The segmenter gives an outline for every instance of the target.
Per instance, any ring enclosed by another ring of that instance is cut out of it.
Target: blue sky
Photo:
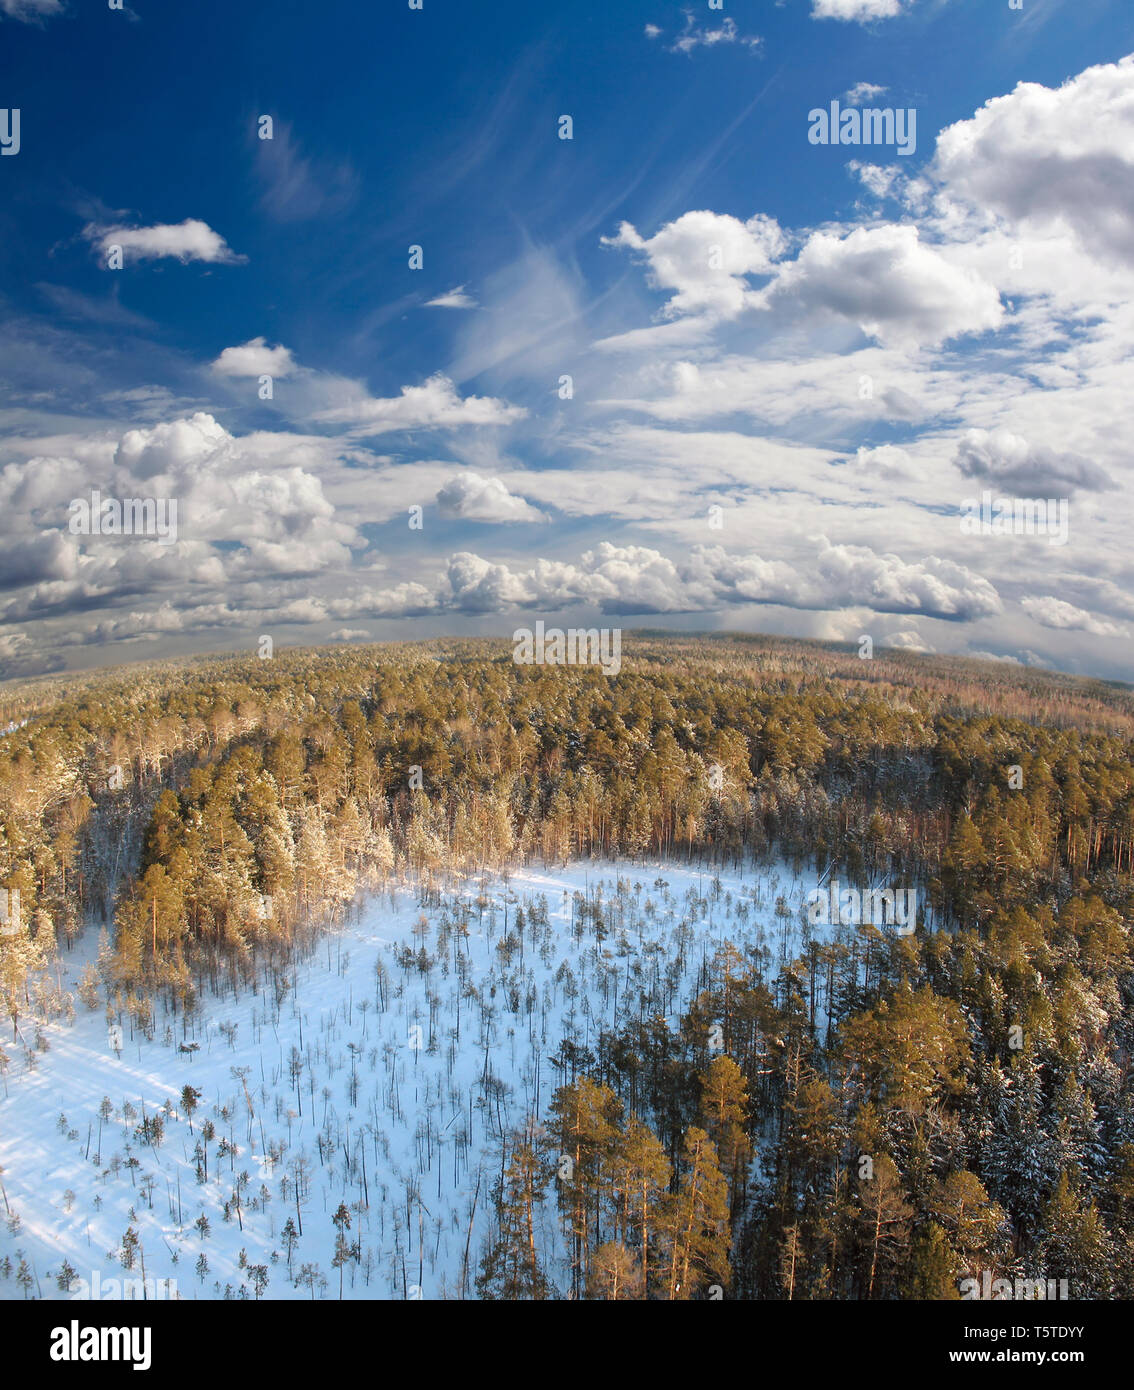
[[[575,3],[221,3],[0,0],[0,110],[20,110],[19,150],[0,164],[0,677],[208,649],[441,634],[508,633],[536,619],[757,630],[966,652],[1130,679],[1134,599],[1124,490],[1134,269],[1134,43],[1118,0],[826,0]],[[845,110],[916,111],[916,150],[810,143],[808,113],[835,100]],[[997,497],[1053,499],[1070,514],[1066,537],[964,534],[958,514],[985,487]],[[76,531],[74,501],[99,497],[177,499],[176,538]]]

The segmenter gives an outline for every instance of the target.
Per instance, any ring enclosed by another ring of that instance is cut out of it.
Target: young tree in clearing
[[[545,1299],[548,1292],[547,1282],[539,1261],[536,1247],[534,1211],[545,1181],[540,1159],[527,1140],[517,1144],[507,1168],[497,1203],[498,1235],[486,1252],[475,1284],[482,1299],[516,1301]]]
[[[215,1138],[215,1127],[210,1120],[204,1120],[201,1133],[203,1145],[204,1169],[206,1182],[208,1177],[207,1162],[207,1144]]]
[[[317,1286],[322,1291],[326,1286],[326,1278],[322,1273],[318,1264],[304,1263],[301,1268],[297,1277],[297,1284],[310,1290],[312,1302],[315,1300],[315,1290]]]
[[[351,1220],[349,1212],[344,1203],[340,1204],[332,1219],[337,1232],[332,1266],[339,1269],[340,1279],[339,1299],[342,1300],[343,1292],[343,1270],[353,1254],[345,1233],[351,1229]]]
[[[720,1170],[715,1146],[704,1131],[691,1126],[686,1133],[683,1148],[685,1171],[678,1193],[668,1195],[663,1202],[659,1225],[664,1253],[662,1276],[662,1296],[670,1301],[692,1299],[703,1286],[715,1284],[726,1288],[731,1278],[729,1263],[730,1237],[727,1184]]]
[[[181,1095],[181,1104],[189,1123],[191,1133],[193,1133],[193,1115],[198,1106],[201,1096],[201,1092],[190,1085],[184,1085]]]
[[[298,1240],[298,1234],[293,1220],[289,1215],[282,1230],[281,1237],[285,1246],[288,1270],[290,1276],[293,1255],[295,1246]]]
[[[733,1058],[723,1055],[714,1058],[707,1070],[698,1077],[701,1086],[700,1117],[705,1130],[716,1146],[722,1171],[728,1180],[730,1215],[734,1217],[743,1200],[750,1148],[745,1128],[748,1094],[743,1074]]]

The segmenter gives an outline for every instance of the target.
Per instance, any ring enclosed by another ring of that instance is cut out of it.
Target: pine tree
[[[546,1180],[542,1165],[530,1142],[524,1140],[516,1145],[507,1167],[497,1201],[497,1234],[485,1253],[476,1282],[478,1291],[483,1299],[517,1301],[545,1299],[548,1293],[548,1285],[538,1256],[535,1232],[535,1210]]]
[[[722,1171],[728,1180],[730,1214],[734,1219],[743,1198],[750,1147],[745,1129],[748,1099],[746,1082],[740,1068],[732,1058],[723,1055],[714,1058],[707,1070],[698,1077],[701,1087],[700,1116],[703,1127],[716,1146]]]
[[[594,1252],[588,1277],[587,1289],[588,1297],[594,1300],[607,1301],[637,1300],[643,1298],[644,1284],[641,1267],[635,1255],[619,1242],[605,1242]]]
[[[609,1087],[600,1086],[584,1076],[574,1083],[558,1088],[552,1101],[547,1129],[552,1142],[558,1146],[556,1165],[560,1208],[564,1213],[571,1245],[572,1295],[578,1299],[585,1284],[591,1247],[600,1238],[603,1185],[618,1146],[621,1103]]]
[[[671,1168],[663,1146],[647,1125],[636,1116],[629,1121],[612,1163],[613,1196],[616,1208],[616,1226],[621,1243],[636,1249],[638,1265],[644,1286],[649,1280],[652,1268],[652,1246],[660,1204],[668,1188]]]
[[[664,1199],[659,1223],[663,1248],[662,1296],[669,1300],[690,1300],[707,1284],[727,1288],[730,1282],[729,1252],[730,1242],[727,1184],[720,1170],[715,1146],[703,1130],[691,1126],[685,1136],[682,1153],[684,1170],[678,1191]]]
[[[897,1264],[909,1245],[913,1209],[906,1200],[899,1173],[892,1159],[886,1153],[873,1158],[871,1177],[860,1180],[857,1195],[859,1228],[867,1265],[865,1296],[874,1299],[880,1273]]]

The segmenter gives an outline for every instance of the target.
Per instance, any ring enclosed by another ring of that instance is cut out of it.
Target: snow
[[[530,867],[434,890],[402,882],[364,900],[355,919],[323,937],[277,990],[270,977],[238,995],[204,996],[192,1018],[159,1011],[148,1037],[126,1018],[116,1040],[102,1008],[41,1029],[49,1049],[28,1055],[18,1044],[3,1043],[12,1060],[0,1106],[0,1163],[10,1217],[0,1225],[0,1260],[9,1255],[14,1273],[0,1280],[0,1298],[22,1298],[14,1271],[22,1251],[37,1278],[33,1296],[62,1299],[55,1277],[65,1258],[97,1297],[130,1296],[114,1282],[141,1279],[140,1264],[127,1271],[118,1256],[127,1226],[138,1233],[150,1297],[168,1293],[184,1299],[255,1296],[248,1265],[268,1268],[267,1298],[339,1297],[333,1214],[345,1203],[359,1254],[342,1268],[343,1298],[457,1297],[468,1242],[466,1296],[472,1296],[483,1241],[493,1228],[491,1189],[501,1167],[501,1141],[546,1107],[562,1078],[550,1061],[565,1036],[584,1046],[631,1018],[664,1015],[673,1025],[704,984],[702,970],[725,940],[762,958],[770,975],[805,945],[805,901],[817,878],[777,863],[728,872],[681,864],[584,862],[553,870]],[[290,1269],[317,1265],[327,1285],[299,1285],[290,1276],[282,1230],[289,1214],[297,1224],[294,1175],[306,1166],[301,1228]],[[98,945],[91,927],[64,961],[63,986],[73,989]],[[606,930],[601,942],[590,919],[573,932],[579,893],[593,903],[601,892]],[[523,953],[501,954],[505,914],[512,929],[518,905],[525,910]],[[199,1182],[193,1153],[206,1119],[215,1126],[206,1182]],[[166,1106],[164,1140],[156,1147],[134,1136],[137,1125]],[[240,1215],[223,1216],[240,1173],[248,1173]],[[202,1092],[191,1126],[180,1105],[186,1083]],[[106,1096],[114,1110],[99,1140],[99,1107]],[[553,1202],[544,1215],[547,1240],[556,1245]],[[468,937],[452,929],[442,941],[446,921],[468,920]],[[422,947],[431,961],[423,973],[413,958]],[[202,1215],[211,1223],[207,1239],[194,1225]],[[195,1270],[201,1252],[210,1266],[202,1279]],[[293,1048],[301,1061],[297,1088],[292,1073]],[[221,1139],[236,1145],[237,1153],[221,1155]]]

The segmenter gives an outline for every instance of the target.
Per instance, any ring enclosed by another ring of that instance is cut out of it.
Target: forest
[[[432,995],[432,968],[454,973],[456,1007],[486,1006],[461,951],[489,911],[494,1003],[535,1036],[538,993],[524,958],[540,951],[566,997],[574,988],[545,911],[456,886],[536,865],[602,864],[658,885],[649,894],[576,892],[568,921],[604,1001],[591,1027],[548,1041],[554,1085],[497,1107],[490,1225],[446,1296],[492,1299],[955,1299],[967,1277],[1066,1279],[1076,1299],[1134,1296],[1134,1087],[1131,1080],[1134,886],[1134,693],[1122,686],[985,662],[884,651],[865,661],[851,647],[734,635],[684,637],[626,633],[621,669],[516,665],[505,642],[459,641],[279,652],[274,658],[213,657],[39,680],[1,689],[0,790],[0,888],[17,908],[0,938],[1,1068],[14,1076],[79,1011],[147,1036],[170,1026],[184,1039],[226,999],[274,994],[277,1016],[295,970],[380,893],[410,884],[422,910],[414,945],[401,948],[396,969]],[[910,935],[869,925],[825,935],[802,930],[771,952],[745,936],[738,887],[710,941],[695,927],[742,878],[778,867],[816,880],[915,888],[926,907]],[[617,942],[630,981],[634,934],[658,926],[656,982],[608,999],[601,952]],[[715,886],[670,902],[656,865],[703,867]],[[72,998],[57,963],[93,935],[100,943]],[[337,1283],[356,1253],[345,1199],[335,1220]],[[449,1046],[453,1018],[429,1005],[430,1045]]]

